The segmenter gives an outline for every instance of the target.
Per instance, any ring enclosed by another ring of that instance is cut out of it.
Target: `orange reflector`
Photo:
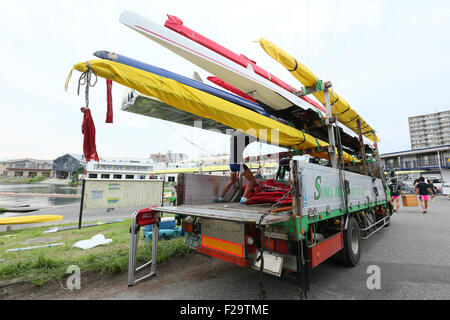
[[[202,236],[202,246],[212,249],[216,250],[236,256],[241,257],[245,256],[244,255],[244,249],[242,244],[235,243],[220,239],[213,238],[206,236]]]

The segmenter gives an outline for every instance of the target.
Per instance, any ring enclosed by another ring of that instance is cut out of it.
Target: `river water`
[[[49,196],[40,196],[37,194],[81,194],[81,187],[70,187],[66,185],[56,184],[50,184],[41,183],[37,184],[0,184],[0,207],[7,208],[28,205],[32,207],[38,207],[40,208],[57,206],[75,203],[80,201],[80,198],[61,198]],[[27,193],[36,194],[36,196],[21,196],[1,195],[1,193]]]

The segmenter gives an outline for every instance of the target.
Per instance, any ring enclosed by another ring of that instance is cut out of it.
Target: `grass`
[[[27,184],[38,183],[44,181],[48,179],[48,177],[40,176],[35,176],[37,177],[29,178],[16,177],[1,179],[0,181],[3,183],[8,183],[23,184]]]
[[[58,280],[64,278],[68,267],[72,265],[78,266],[82,272],[96,272],[102,275],[112,275],[122,273],[128,270],[129,236],[129,230],[131,223],[131,218],[123,222],[86,228],[80,230],[76,229],[45,234],[42,232],[49,227],[41,227],[17,230],[6,232],[0,232],[0,259],[5,259],[0,265],[0,280],[15,279],[29,281],[38,286],[52,280]],[[185,256],[194,253],[191,249],[184,246],[184,238],[167,240],[160,240],[158,246],[158,263],[163,263],[175,256]],[[5,252],[9,249],[40,245],[42,244],[22,244],[26,240],[32,238],[45,238],[47,237],[61,237],[61,239],[55,240],[54,243],[66,243],[61,246],[41,248],[23,251],[11,252]],[[71,247],[75,242],[88,239],[99,233],[104,234],[106,238],[112,238],[112,243],[85,250]],[[151,260],[152,248],[150,243],[144,242],[141,230],[137,260],[142,262]]]

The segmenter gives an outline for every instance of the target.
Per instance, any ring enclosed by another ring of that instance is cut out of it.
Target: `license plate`
[[[264,267],[263,271],[266,273],[274,275],[280,277],[281,275],[283,263],[283,256],[278,255],[267,252],[263,252],[264,262]],[[261,260],[257,261],[259,259],[257,259],[260,255],[259,250],[256,258],[254,263],[253,268],[257,270],[260,270]]]
[[[194,249],[196,249],[200,243],[200,236],[197,236],[192,234],[188,234],[186,239],[185,241],[185,245]]]

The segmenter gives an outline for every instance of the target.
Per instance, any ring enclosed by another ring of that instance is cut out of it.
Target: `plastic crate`
[[[160,229],[175,229],[176,227],[176,222],[175,218],[171,217],[166,217],[168,218],[162,218],[160,224]],[[152,231],[152,229],[153,225],[148,225],[143,227],[144,232],[148,232]]]
[[[160,229],[159,232],[159,240],[166,240],[176,238],[183,236],[184,236],[184,234],[183,230],[179,227],[180,228],[172,229]],[[147,242],[151,241],[153,236],[153,232],[151,231],[144,231],[144,237]]]

